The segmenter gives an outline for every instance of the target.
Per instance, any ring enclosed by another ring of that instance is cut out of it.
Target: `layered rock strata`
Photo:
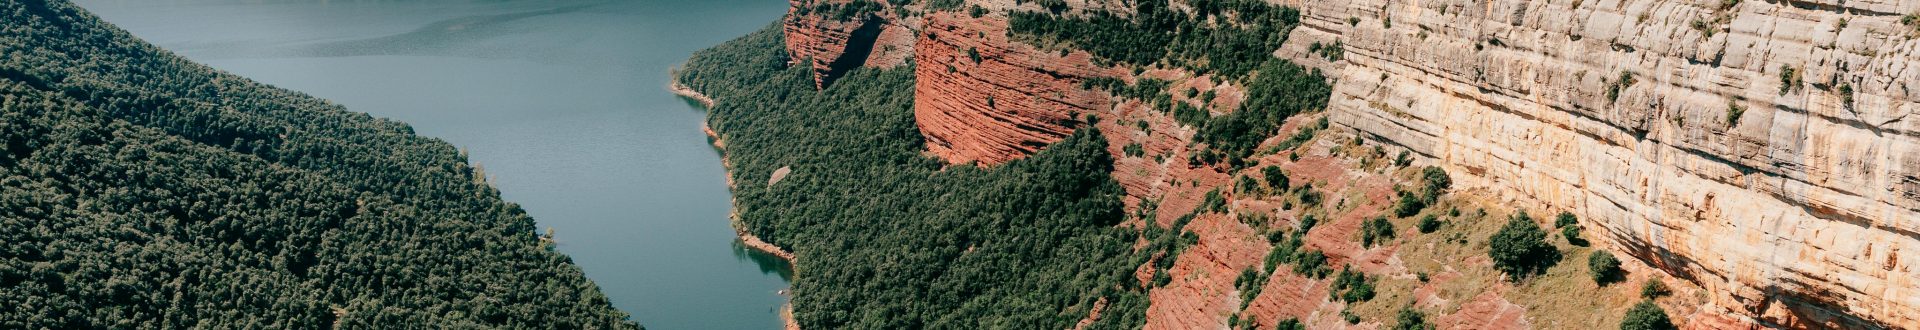
[[[1919,99],[1915,27],[1900,23],[1902,14],[1920,10],[1920,3],[1871,1],[1711,2],[1655,1],[1501,1],[1410,2],[1350,1],[1304,3],[1309,35],[1336,36],[1346,48],[1330,110],[1334,123],[1390,141],[1438,160],[1467,185],[1492,188],[1522,201],[1575,212],[1617,249],[1718,293],[1712,302],[1763,326],[1920,328],[1920,206],[1920,122],[1911,116]]]
[[[976,18],[957,13],[933,13],[926,16],[925,27],[915,45],[915,116],[931,153],[953,163],[975,162],[993,164],[1021,158],[1067,136],[1085,120],[1082,114],[1095,109],[1105,110],[1110,107],[1105,94],[1081,89],[1080,81],[1088,77],[1118,75],[1117,69],[1092,66],[1090,56],[1083,52],[1046,51],[1007,39],[1005,18],[990,16]]]
[[[1916,26],[1901,22],[1920,2],[1864,1],[1444,1],[1436,2],[1275,0],[1303,9],[1303,23],[1275,55],[1327,71],[1338,80],[1328,113],[1334,125],[1409,149],[1448,169],[1463,188],[1485,188],[1531,206],[1573,211],[1603,245],[1706,288],[1713,306],[1754,326],[1920,328],[1920,206],[1920,120],[1912,119],[1916,99]],[[1139,142],[1149,155],[1183,154],[1192,132],[1160,116],[1076,88],[1085,76],[1128,77],[1124,72],[1092,65],[1084,53],[1045,51],[1006,39],[1005,24],[994,12],[978,18],[961,13],[932,13],[922,22],[888,18],[890,11],[866,20],[836,21],[790,16],[786,30],[795,59],[811,58],[822,87],[851,65],[888,66],[907,53],[916,63],[916,115],[932,153],[952,162],[998,163],[1023,157],[1072,132],[1088,112],[1151,124],[1152,130],[1129,132],[1123,122],[1103,121],[1114,147]],[[1156,159],[1118,157],[1117,176],[1136,205],[1145,198],[1164,199],[1162,208],[1191,200],[1204,171]],[[1150,324],[1204,325],[1203,317],[1154,309]],[[1008,1],[970,1],[997,10],[1034,10]],[[1310,51],[1315,43],[1344,50],[1337,58]],[[1190,287],[1195,292],[1217,292],[1215,283]],[[1291,307],[1260,304],[1255,309],[1289,311]],[[1220,265],[1245,262],[1225,257]]]

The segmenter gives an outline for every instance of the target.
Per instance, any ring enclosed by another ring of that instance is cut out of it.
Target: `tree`
[[[1371,248],[1378,242],[1384,242],[1395,237],[1395,230],[1391,222],[1383,217],[1377,217],[1364,223],[1361,231],[1363,247]]]
[[[1523,212],[1518,212],[1494,235],[1489,240],[1490,256],[1496,268],[1507,274],[1511,280],[1517,281],[1543,271],[1557,261],[1558,251],[1545,241],[1546,233]]]
[[[1436,215],[1430,214],[1421,217],[1417,225],[1418,228],[1421,233],[1431,233],[1438,230],[1442,223],[1438,220]]]
[[[1590,255],[1589,262],[1590,275],[1597,284],[1604,286],[1608,284],[1619,280],[1622,276],[1622,270],[1620,267],[1620,262],[1610,252],[1602,250],[1603,251],[1597,251]]]
[[[1271,165],[1261,169],[1261,171],[1270,192],[1282,192],[1291,186],[1288,178],[1279,166]]]
[[[1671,321],[1662,307],[1650,300],[1644,300],[1631,308],[1626,314],[1620,325],[1620,330],[1672,330],[1677,328]]]
[[[1569,212],[1562,212],[1557,215],[1554,225],[1557,228],[1562,228],[1570,226],[1577,225],[1577,217]]]

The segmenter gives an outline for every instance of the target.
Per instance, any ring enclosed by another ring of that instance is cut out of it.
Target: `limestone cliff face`
[[[1045,52],[1026,45],[1006,40],[1006,24],[1003,19],[992,17],[975,18],[955,13],[934,13],[927,16],[925,29],[916,43],[915,116],[931,152],[953,163],[977,161],[983,164],[993,164],[1021,158],[1069,135],[1083,120],[1081,113],[1109,107],[1105,95],[1078,88],[1084,77],[1115,75],[1090,64],[1090,58],[1084,53]]]
[[[1856,1],[1739,2],[1727,8],[1722,1],[1563,1],[1418,2],[1360,1],[1298,2],[1309,18],[1292,43],[1337,39],[1347,47],[1339,72],[1330,111],[1334,123],[1399,144],[1438,160],[1468,184],[1498,189],[1519,200],[1581,213],[1589,228],[1600,228],[1616,248],[1716,292],[1715,304],[1766,325],[1920,328],[1920,208],[1920,119],[1911,115],[1920,99],[1915,26],[1900,24],[1900,16],[1920,10],[1920,2]]]

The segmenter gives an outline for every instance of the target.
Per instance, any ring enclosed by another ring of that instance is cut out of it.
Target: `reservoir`
[[[466,151],[473,163],[483,168],[508,201],[521,204],[544,228],[554,230],[559,246],[624,312],[653,329],[778,329],[787,267],[780,260],[740,246],[727,222],[730,205],[722,164],[701,130],[704,111],[667,91],[670,69],[696,51],[764,27],[785,13],[787,2],[779,0],[562,0],[482,1],[77,0],[78,4],[138,37],[218,69],[340,103],[352,110],[410,123],[419,134],[447,140]]]

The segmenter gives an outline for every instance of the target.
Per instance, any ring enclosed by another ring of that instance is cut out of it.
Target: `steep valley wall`
[[[1737,2],[1609,1],[1375,2],[1301,2],[1308,16],[1322,22],[1359,18],[1357,24],[1311,25],[1298,34],[1338,35],[1347,48],[1329,111],[1335,123],[1436,158],[1452,172],[1473,178],[1468,184],[1494,188],[1518,199],[1578,213],[1618,249],[1718,293],[1714,303],[1767,324],[1799,327],[1920,326],[1920,270],[1913,266],[1920,249],[1920,122],[1910,118],[1917,98],[1913,28],[1899,23],[1900,14],[1920,10],[1920,3]],[[1802,77],[1783,85],[1783,67]]]
[[[1329,72],[1337,81],[1327,115],[1335,126],[1410,149],[1449,170],[1463,187],[1486,188],[1520,204],[1575,212],[1607,247],[1704,287],[1714,308],[1754,326],[1920,328],[1920,207],[1920,120],[1912,117],[1920,99],[1916,26],[1901,23],[1902,15],[1920,11],[1920,1],[1483,1],[1284,1],[1278,2],[1302,9],[1303,23],[1275,54]],[[1083,78],[1127,76],[1125,70],[1094,65],[1085,53],[1046,51],[1008,39],[1002,17],[946,12],[906,18],[890,6],[874,16],[847,22],[797,15],[787,19],[788,47],[796,62],[810,59],[823,88],[851,64],[881,67],[916,62],[916,115],[931,153],[952,162],[999,163],[1023,157],[1083,126],[1083,114],[1108,111],[1155,124],[1150,132],[1108,133],[1116,139],[1140,139],[1153,154],[1182,150],[1191,133],[1122,101],[1077,88]],[[1164,164],[1117,157],[1130,174],[1116,174],[1133,196],[1162,195],[1180,182]],[[1307,51],[1312,43],[1344,45],[1344,56],[1330,59]],[[974,0],[996,10],[1036,10],[1035,5]],[[818,1],[792,0],[798,9]]]

